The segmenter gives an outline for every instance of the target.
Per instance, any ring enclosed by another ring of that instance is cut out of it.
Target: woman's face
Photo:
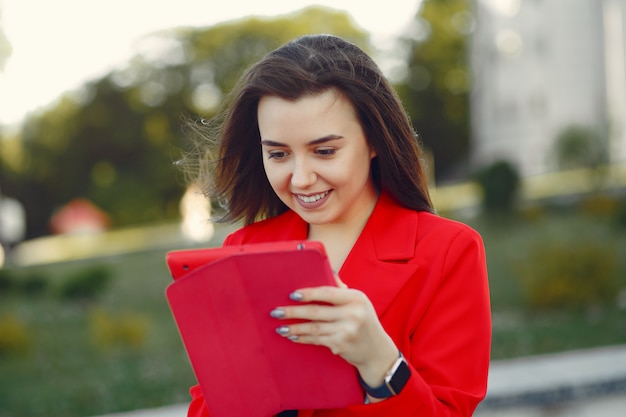
[[[368,144],[352,103],[335,90],[331,89],[320,94],[304,96],[295,102],[272,96],[263,97],[258,104],[258,121],[261,140],[264,168],[269,182],[280,199],[308,223],[314,225],[339,224],[363,220],[361,216],[369,216],[377,195],[370,173],[370,161],[376,154]]]

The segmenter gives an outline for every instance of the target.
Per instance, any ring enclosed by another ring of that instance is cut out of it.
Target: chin
[[[326,216],[314,215],[313,215],[309,213],[304,213],[301,211],[296,211],[297,214],[307,223],[311,225],[315,225],[317,226],[326,224],[330,223],[330,218],[329,220]]]

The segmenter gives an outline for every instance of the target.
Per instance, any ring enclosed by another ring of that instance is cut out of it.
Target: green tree
[[[608,137],[602,134],[600,129],[587,126],[577,125],[571,125],[559,132],[554,143],[553,154],[560,169],[571,169],[582,168],[587,170],[594,191],[600,191],[609,172],[605,169],[609,161]]]
[[[507,161],[501,160],[493,163],[479,171],[475,176],[475,178],[482,190],[482,202],[483,210],[487,213],[499,213],[504,214],[513,212],[520,185],[520,178],[515,166]]]
[[[408,53],[407,60],[408,71],[405,79],[398,83],[397,88],[411,117],[415,130],[420,136],[425,146],[432,151],[434,158],[434,170],[437,180],[449,176],[462,163],[469,150],[469,100],[470,80],[467,55],[467,37],[471,32],[473,21],[468,0],[424,0],[414,22],[412,30],[404,37],[403,44]]]
[[[562,130],[557,136],[555,142],[554,152],[559,168],[563,169],[582,168],[587,168],[594,169],[608,162],[608,147],[607,140],[601,136],[597,130],[589,127],[583,126],[573,125]]]
[[[200,29],[181,29],[157,33],[145,39],[146,48],[124,67],[83,86],[81,90],[65,95],[51,110],[27,118],[20,135],[20,148],[21,163],[7,164],[7,174],[2,176],[3,190],[21,201],[27,208],[29,237],[47,233],[48,220],[55,209],[77,197],[87,198],[110,214],[114,225],[121,226],[171,219],[178,216],[178,201],[184,190],[182,174],[172,163],[180,157],[180,150],[186,146],[186,139],[182,129],[184,118],[211,117],[224,94],[229,91],[246,66],[281,44],[299,35],[318,32],[332,33],[345,37],[369,50],[368,35],[354,25],[346,13],[322,8],[308,8],[296,13],[272,19],[251,18]]]

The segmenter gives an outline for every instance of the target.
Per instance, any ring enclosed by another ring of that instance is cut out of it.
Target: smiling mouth
[[[322,199],[328,195],[330,191],[326,191],[324,192],[312,195],[304,195],[296,194],[297,198],[304,203],[309,204],[314,203]]]

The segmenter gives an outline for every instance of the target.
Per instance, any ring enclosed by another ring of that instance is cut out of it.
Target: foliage
[[[618,263],[616,254],[609,245],[585,241],[580,241],[573,243],[541,243],[537,245],[532,250],[520,271],[520,277],[526,293],[528,302],[528,307],[533,311],[545,309],[559,309],[582,310],[600,306],[609,305],[614,302],[618,288],[616,277]]]
[[[93,345],[101,349],[111,349],[116,347],[138,349],[144,346],[147,340],[149,325],[149,318],[131,313],[115,314],[115,315],[101,309],[95,309],[90,315],[90,332]]]
[[[513,211],[515,204],[517,195],[520,185],[520,177],[515,167],[510,163],[506,161],[496,161],[478,172],[475,177],[483,192],[482,201],[483,208],[486,212],[495,213],[509,213]]]
[[[437,179],[452,175],[452,171],[461,164],[469,149],[469,100],[470,80],[467,56],[468,36],[472,29],[472,18],[468,0],[424,0],[414,23],[413,30],[406,35],[402,43],[408,51],[407,62],[407,76],[396,87],[412,120],[414,126],[426,147],[433,152],[435,164],[435,174]]]
[[[589,127],[574,125],[564,129],[558,134],[554,144],[554,152],[559,168],[563,169],[580,168],[596,168],[608,162],[608,144],[605,138],[600,134],[598,130]]]
[[[12,291],[15,285],[13,274],[9,270],[5,269],[0,269],[0,295],[7,294]]]
[[[4,356],[24,355],[28,353],[32,342],[29,335],[28,330],[25,324],[13,314],[5,314],[0,316],[0,358]]]
[[[597,191],[581,198],[577,205],[578,208],[582,214],[596,219],[602,222],[606,222],[612,226],[616,234],[626,230],[626,196],[613,195],[607,192],[599,192]]]
[[[159,250],[110,257],[103,259],[92,259],[21,268],[14,271],[17,275],[46,272],[53,287],[59,287],[67,277],[105,262],[118,279],[112,280],[92,305],[93,309],[85,310],[84,306],[55,297],[26,297],[13,293],[0,300],[0,317],[11,315],[17,317],[27,331],[30,347],[28,356],[20,355],[0,356],[0,415],[40,417],[79,417],[166,406],[189,401],[188,388],[196,382],[164,296],[164,289],[172,281],[163,260],[164,252]],[[98,331],[93,323],[96,312],[103,313],[107,324]],[[101,331],[109,325],[116,327],[117,336],[103,337]],[[103,340],[109,340],[109,344],[96,345]],[[151,331],[152,326],[158,326],[158,331]],[[38,388],[33,396],[33,386]]]
[[[622,199],[619,203],[616,211],[614,216],[614,220],[617,227],[621,230],[626,230],[626,198],[622,198]]]
[[[620,209],[620,202],[618,199],[606,194],[602,194],[594,193],[594,194],[583,197],[579,204],[581,211],[585,214],[602,218],[616,218]]]
[[[530,274],[536,260],[531,253],[541,253],[541,248],[551,247],[566,248],[571,246],[578,247],[585,242],[592,242],[614,254],[610,256],[617,262],[614,278],[622,294],[626,294],[626,234],[617,232],[610,221],[602,221],[582,213],[576,206],[563,207],[541,206],[534,209],[538,214],[522,218],[517,212],[508,220],[487,214],[480,215],[467,221],[482,235],[487,255],[493,318],[492,359],[500,359],[626,343],[626,306],[623,295],[618,302],[606,302],[590,308],[573,309],[565,308],[535,308],[530,306],[522,276]],[[572,257],[563,259],[564,264],[571,261]],[[585,277],[590,281],[595,277]],[[600,252],[599,257],[607,256]]]
[[[15,270],[5,269],[0,269],[0,295],[6,295],[13,292],[28,296],[33,296],[41,294],[49,287],[49,282],[46,276],[42,273],[19,274]]]
[[[48,289],[49,285],[49,281],[46,276],[40,273],[31,273],[21,278],[17,283],[17,288],[19,292],[25,295],[30,296],[34,296],[42,294]]]
[[[88,268],[79,270],[69,275],[64,281],[60,287],[59,292],[61,298],[68,300],[92,301],[103,293],[112,277],[112,272],[108,267],[101,265],[95,265]]]
[[[347,38],[368,49],[368,36],[361,30],[356,28],[346,13],[322,8],[310,8],[294,14],[270,19],[251,18],[204,28],[191,28],[160,32],[146,38],[144,49],[123,68],[118,68],[102,78],[87,83],[79,90],[62,96],[51,108],[27,119],[18,138],[11,138],[9,149],[2,149],[0,156],[6,163],[0,164],[0,186],[5,193],[19,200],[26,208],[28,238],[48,233],[48,219],[57,208],[78,197],[89,199],[110,215],[114,226],[135,225],[179,217],[178,204],[184,190],[183,178],[173,164],[187,144],[182,127],[186,118],[211,117],[244,68],[270,50],[299,35],[315,32],[333,33]]]

